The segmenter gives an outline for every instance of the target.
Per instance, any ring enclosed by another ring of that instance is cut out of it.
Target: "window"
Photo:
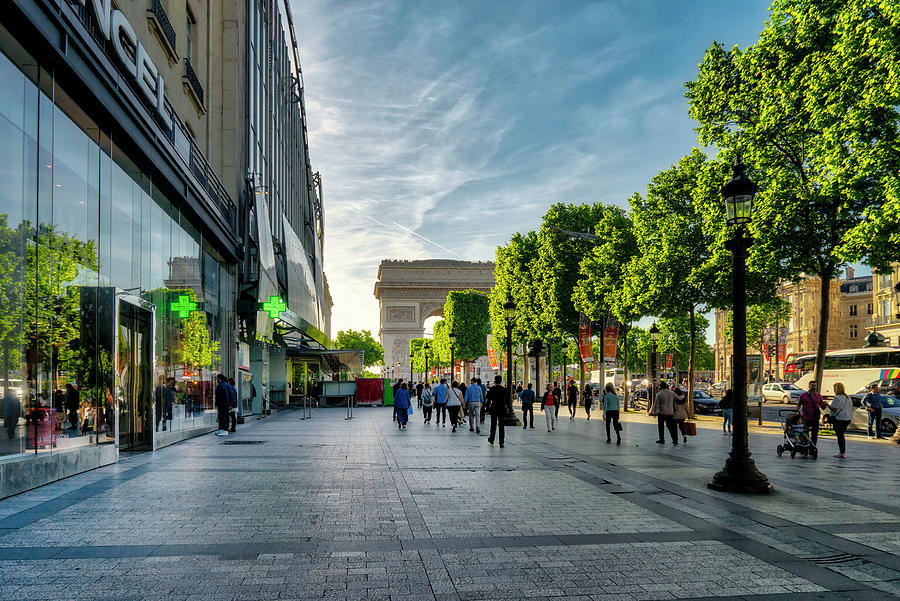
[[[879,276],[880,280],[880,287],[885,288],[889,288],[891,285],[891,274],[882,274]]]
[[[890,310],[890,300],[886,299],[881,301],[880,308],[880,315],[885,318],[889,317],[891,313]]]
[[[194,55],[193,51],[194,37],[194,29],[196,24],[196,20],[188,8],[186,15],[186,57],[188,61],[193,62]]]
[[[857,314],[857,305],[850,305],[849,310],[849,315],[852,316],[856,316]]]
[[[855,324],[849,326],[849,337],[852,338],[857,338],[858,336],[858,326]]]
[[[851,285],[849,288],[849,292],[851,293],[855,293],[859,292],[859,287],[856,285]]]
[[[868,315],[872,315],[873,313],[873,303],[868,303],[867,306],[867,313]]]

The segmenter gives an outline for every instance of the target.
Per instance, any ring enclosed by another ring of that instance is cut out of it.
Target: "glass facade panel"
[[[214,423],[213,380],[220,366],[233,364],[233,324],[234,273],[194,227],[162,193],[134,159],[114,144],[112,133],[100,130],[67,94],[54,85],[52,74],[41,74],[48,93],[43,92],[5,55],[0,53],[0,141],[0,306],[0,380],[5,436],[0,436],[0,455],[48,452],[80,445],[118,442],[123,447],[144,448],[152,442],[151,431],[180,430]]]

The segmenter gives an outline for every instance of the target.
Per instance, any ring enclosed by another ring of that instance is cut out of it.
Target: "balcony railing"
[[[170,46],[170,51],[174,53],[176,48],[176,33],[170,22],[166,12],[162,4],[161,0],[152,0],[150,11],[160,32]]]
[[[878,315],[873,317],[873,322],[875,326],[882,326],[896,323],[900,322],[900,316],[890,315]]]
[[[204,90],[197,77],[197,76],[192,67],[190,58],[185,57],[185,76],[193,92],[196,96],[201,106],[204,106]]]

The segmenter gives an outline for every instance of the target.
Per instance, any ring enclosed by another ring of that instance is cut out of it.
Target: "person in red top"
[[[800,395],[797,407],[810,433],[810,438],[814,446],[817,444],[817,439],[821,412],[819,411],[827,407],[822,397],[818,392],[816,381],[809,382],[809,391]]]
[[[548,432],[555,430],[555,426],[557,421],[556,411],[559,400],[555,398],[552,386],[548,383],[541,400],[541,410],[544,410]]]

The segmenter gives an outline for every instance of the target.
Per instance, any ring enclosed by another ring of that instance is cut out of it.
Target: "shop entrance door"
[[[118,313],[117,363],[116,368],[119,415],[119,451],[136,450],[152,450],[153,446],[152,369],[153,313],[136,305],[120,299]]]

